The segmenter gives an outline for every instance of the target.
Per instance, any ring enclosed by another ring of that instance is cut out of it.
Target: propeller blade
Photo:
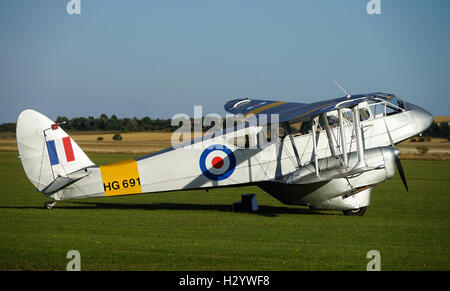
[[[398,156],[396,156],[396,163],[397,169],[401,178],[406,189],[408,192],[408,188],[406,179],[402,165],[400,160]]]
[[[386,131],[388,135],[392,148],[396,149],[395,148],[395,144],[394,143],[388,127],[386,120],[386,116],[384,116],[384,124],[385,122]]]
[[[405,187],[407,192],[409,192],[406,179],[402,165],[400,160],[399,155],[401,151],[397,148],[396,148],[389,130],[388,127],[386,120],[386,118],[384,115],[384,121],[386,128],[387,133],[392,147],[394,149],[396,165],[400,176]]]

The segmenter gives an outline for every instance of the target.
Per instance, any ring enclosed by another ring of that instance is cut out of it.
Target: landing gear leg
[[[54,200],[52,201],[46,201],[44,204],[44,208],[50,210],[56,205],[56,201]]]
[[[363,216],[365,214],[367,207],[367,206],[356,209],[346,210],[343,211],[344,215],[351,216]]]

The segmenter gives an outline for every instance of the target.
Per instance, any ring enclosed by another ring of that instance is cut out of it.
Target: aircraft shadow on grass
[[[60,204],[57,209],[87,210],[88,209],[107,209],[140,210],[193,210],[197,211],[202,210],[224,212],[233,212],[232,205],[224,204],[214,204],[210,205],[206,204],[162,203],[142,204],[124,204],[114,203],[92,202],[65,201],[64,204]],[[246,213],[255,215],[259,215],[267,217],[276,217],[281,214],[326,215],[340,215],[342,214],[320,212],[316,210],[309,209],[293,208],[278,206],[271,206],[259,205],[259,210],[252,212],[236,212],[239,213]],[[0,208],[31,209],[42,209],[42,207],[24,206],[0,206]]]

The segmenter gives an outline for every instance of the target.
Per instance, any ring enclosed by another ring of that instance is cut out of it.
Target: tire
[[[55,203],[52,201],[46,201],[44,204],[44,208],[50,210],[53,208]]]
[[[365,214],[367,207],[367,206],[356,209],[346,210],[343,211],[344,215],[351,216],[363,216]]]

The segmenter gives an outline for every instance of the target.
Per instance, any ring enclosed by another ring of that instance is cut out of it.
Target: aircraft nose
[[[410,104],[409,104],[413,114],[413,121],[416,127],[417,133],[420,133],[424,131],[430,127],[433,121],[433,117],[431,113],[430,113],[424,109],[416,105]]]

